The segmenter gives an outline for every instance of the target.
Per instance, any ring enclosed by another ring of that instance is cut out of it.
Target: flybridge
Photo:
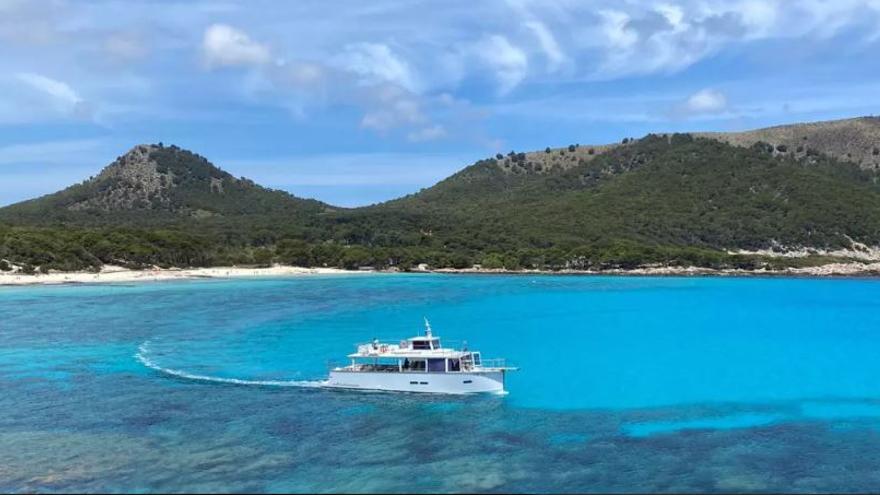
[[[370,343],[358,345],[356,352],[348,355],[350,362],[348,366],[331,369],[327,387],[365,389],[395,391],[447,393],[459,394],[484,392],[504,393],[505,373],[516,369],[505,365],[504,360],[483,360],[480,352],[463,349],[444,348],[439,337],[434,336],[429,322],[425,318],[425,335],[413,337],[396,343],[383,343],[376,340]]]

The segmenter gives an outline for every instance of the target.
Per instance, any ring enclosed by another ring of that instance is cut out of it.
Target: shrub
[[[570,152],[574,152],[576,149],[576,145],[573,144],[568,146],[568,151]]]
[[[7,260],[0,260],[0,271],[7,271],[7,272],[12,270],[12,268],[8,262]]]
[[[489,269],[500,269],[504,267],[504,262],[502,256],[496,253],[490,253],[482,258],[481,263],[482,268]]]

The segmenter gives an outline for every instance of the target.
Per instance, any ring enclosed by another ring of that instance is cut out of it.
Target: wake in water
[[[148,368],[164,374],[184,379],[199,381],[230,384],[252,386],[293,387],[321,387],[326,384],[326,380],[249,380],[232,378],[218,377],[194,374],[179,370],[162,367],[148,357],[149,353],[149,340],[140,345],[137,353],[133,356]]]

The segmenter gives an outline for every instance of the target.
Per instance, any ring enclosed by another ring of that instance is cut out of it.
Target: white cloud
[[[94,109],[92,105],[81,97],[71,86],[64,82],[40,74],[32,73],[17,73],[15,76],[19,81],[43,95],[48,96],[50,105],[64,114],[71,116],[88,120],[94,118]]]
[[[397,100],[389,101],[379,108],[372,110],[366,112],[361,121],[361,127],[381,132],[385,132],[398,127],[409,125],[422,123],[426,120],[420,109],[419,105],[416,101],[405,98]]]
[[[407,137],[410,142],[422,142],[440,139],[446,137],[447,133],[445,128],[440,125],[435,125],[423,128],[409,133]]]
[[[518,86],[526,76],[528,65],[528,58],[524,51],[510,43],[506,37],[497,34],[486,37],[477,44],[475,48],[477,55],[482,62],[492,69],[499,84],[499,93],[503,95],[508,93]]]
[[[523,23],[536,37],[542,50],[549,62],[549,67],[551,71],[556,70],[567,61],[567,57],[564,53],[550,30],[541,22],[535,20],[531,20]]]
[[[207,28],[203,36],[202,47],[204,58],[209,67],[226,67],[256,65],[263,65],[270,61],[271,55],[268,47],[253,40],[245,32],[224,24],[213,24]]]
[[[419,85],[415,76],[407,63],[394,53],[388,45],[380,43],[355,43],[346,46],[343,54],[338,57],[336,61],[343,69],[359,75],[368,83],[389,82],[400,86],[414,92],[418,90]]]
[[[557,92],[589,104],[592,89],[578,81],[646,77],[637,84],[625,84],[600,90],[643,102],[643,107],[599,113],[594,119],[614,119],[647,113],[650,117],[669,120],[671,112],[705,107],[705,102],[686,105],[687,94],[680,94],[666,77],[720,54],[742,71],[734,80],[757,87],[767,80],[811,81],[823,72],[842,75],[828,84],[844,92],[871,67],[868,55],[880,40],[880,3],[876,0],[640,0],[579,2],[572,0],[513,0],[478,3],[450,0],[432,9],[426,23],[422,5],[381,0],[368,5],[354,2],[328,16],[319,2],[288,2],[269,12],[242,0],[226,0],[219,9],[211,1],[173,2],[158,10],[148,3],[0,0],[0,75],[0,122],[49,122],[89,106],[75,101],[100,101],[100,116],[118,123],[124,118],[157,121],[157,115],[173,113],[184,121],[205,112],[231,119],[244,112],[227,98],[240,97],[250,113],[271,119],[265,108],[295,108],[300,119],[314,117],[383,132],[392,131],[403,140],[438,125],[459,139],[469,139],[459,126],[464,114],[496,115],[500,107]],[[739,115],[760,96],[738,88],[718,70],[699,71],[700,87],[722,85],[729,98],[737,94],[735,110],[698,110],[708,117]],[[187,68],[187,57],[197,55],[209,68],[242,67],[250,70],[218,77]],[[108,55],[117,60],[142,60],[146,63],[108,72],[102,62]],[[488,80],[505,99],[489,98],[477,83]],[[15,77],[21,74],[50,74],[55,85]],[[401,89],[392,99],[379,95],[381,85]],[[652,101],[633,88],[652,88]],[[141,78],[149,84],[133,86],[125,78]],[[536,105],[529,110],[540,116],[549,111]],[[200,89],[189,94],[180,90],[185,84]],[[498,133],[511,129],[502,122],[495,122]],[[472,103],[451,105],[446,100]]]
[[[15,76],[21,81],[33,88],[47,94],[60,102],[72,105],[82,102],[83,100],[68,84],[39,74],[31,73],[19,73]]]
[[[703,114],[718,113],[724,111],[727,107],[727,99],[725,95],[717,90],[709,89],[703,89],[691,95],[683,104],[682,109],[686,114]]]
[[[639,41],[639,33],[627,28],[628,23],[631,19],[627,13],[614,10],[600,10],[599,14],[602,20],[601,31],[609,47],[613,49],[628,49],[634,45]]]

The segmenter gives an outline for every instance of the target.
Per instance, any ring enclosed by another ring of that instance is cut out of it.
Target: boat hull
[[[452,373],[431,373],[407,372],[403,373],[332,370],[325,386],[332,388],[387,391],[453,394],[488,393],[504,393],[505,371],[458,372]]]

